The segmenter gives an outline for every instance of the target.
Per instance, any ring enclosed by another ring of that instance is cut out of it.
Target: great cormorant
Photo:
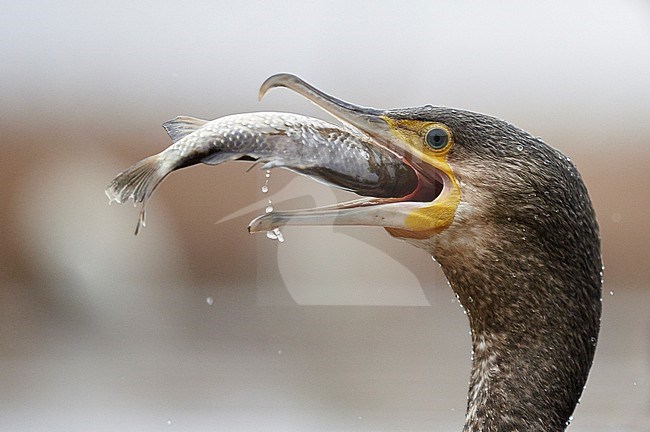
[[[318,209],[268,213],[252,221],[249,228],[252,232],[273,230],[287,224],[317,225],[322,224],[383,226],[392,235],[427,251],[437,260],[467,313],[471,330],[473,352],[465,431],[561,431],[566,428],[585,385],[594,355],[600,326],[602,271],[598,226],[585,185],[570,159],[534,136],[500,119],[469,111],[432,106],[404,109],[380,110],[356,106],[327,95],[291,74],[271,76],[260,88],[260,97],[271,88],[281,86],[298,92],[341,121],[347,129],[311,124],[302,117],[275,127],[273,134],[248,118],[238,119],[237,128],[245,127],[245,132],[227,130],[216,138],[213,130],[201,129],[207,122],[183,117],[165,125],[176,143],[164,154],[174,162],[161,162],[161,155],[149,158],[117,177],[106,192],[115,201],[145,201],[163,177],[174,169],[200,162],[214,164],[233,159],[266,161],[268,166],[285,166],[371,198]],[[366,155],[366,145],[389,153],[351,164],[373,173],[378,159],[405,169],[399,174],[392,167],[384,177],[375,175],[352,179],[349,165],[328,164],[322,157],[307,164],[304,157],[273,164],[274,157],[254,150],[223,154],[226,140],[248,139],[249,144],[274,134],[292,137],[294,143],[336,143],[338,152],[347,151],[349,142],[362,143],[354,150]],[[213,145],[198,155],[184,151],[196,145],[191,136]],[[261,121],[266,128],[279,118]],[[224,130],[223,122],[212,129]],[[360,183],[372,186],[363,191]]]

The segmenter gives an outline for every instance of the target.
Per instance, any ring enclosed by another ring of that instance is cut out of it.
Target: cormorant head
[[[545,235],[549,236],[549,222],[559,217],[579,223],[595,223],[586,191],[575,168],[569,159],[537,138],[502,120],[479,113],[429,105],[416,108],[381,110],[353,105],[326,94],[293,75],[279,74],[266,79],[260,90],[260,99],[270,88],[282,86],[296,91],[338,119],[349,129],[398,154],[417,175],[418,181],[415,189],[404,195],[364,200],[323,209],[267,214],[251,222],[251,231],[269,230],[286,224],[372,225],[385,227],[391,235],[411,241],[429,250],[440,243],[438,235],[447,232],[446,239],[452,241],[458,231],[462,231],[459,241],[479,240],[481,236],[503,236],[505,232],[515,231],[517,236],[526,237],[521,228],[534,230],[537,225]],[[550,233],[561,235],[553,226]],[[495,224],[505,226],[491,230]]]

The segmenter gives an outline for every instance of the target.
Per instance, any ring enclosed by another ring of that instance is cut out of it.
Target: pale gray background
[[[285,228],[285,244],[246,234],[246,224],[272,200],[278,209],[336,202],[348,196],[289,173],[273,172],[268,196],[260,193],[264,175],[241,164],[193,168],[174,174],[165,181],[149,205],[149,225],[137,239],[132,234],[138,214],[133,208],[108,205],[102,189],[123,168],[171,143],[159,124],[179,114],[208,118],[254,110],[284,110],[328,118],[290,91],[274,90],[259,104],[256,91],[267,75],[289,71],[340,97],[360,104],[388,108],[432,103],[472,109],[508,119],[566,152],[577,164],[589,188],[601,225],[605,261],[604,320],[595,364],[571,431],[649,431],[650,277],[650,193],[650,7],[643,1],[462,2],[279,2],[9,1],[2,5],[0,16],[0,182],[2,241],[0,245],[0,431],[388,431],[461,430],[471,351],[466,320],[436,264],[424,253],[391,238],[380,228]]]

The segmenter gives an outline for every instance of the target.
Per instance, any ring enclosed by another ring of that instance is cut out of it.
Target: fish
[[[340,127],[322,120],[296,114],[277,112],[256,112],[230,115],[209,121],[187,116],[180,116],[162,124],[172,140],[172,145],[161,152],[141,160],[116,176],[104,191],[111,202],[124,203],[132,199],[134,205],[142,203],[135,234],[146,225],[145,214],[146,203],[160,183],[173,171],[198,164],[217,165],[231,161],[246,161],[261,165],[262,169],[282,168],[307,176],[330,186],[354,192],[358,195],[379,199],[401,198],[413,192],[418,187],[418,177],[415,171],[396,153],[375,143],[361,132],[350,128]]]

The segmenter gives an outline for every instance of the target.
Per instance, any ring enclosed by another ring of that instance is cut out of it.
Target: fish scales
[[[389,181],[402,168],[403,162],[389,151],[373,145],[362,137],[320,120],[298,115],[281,113],[252,113],[228,116],[207,123],[194,133],[188,135],[171,146],[163,155],[171,160],[195,160],[200,157],[204,163],[214,164],[244,156],[248,156],[266,163],[268,168],[281,167],[297,170],[313,168],[328,169],[370,184],[377,183],[380,179]]]

